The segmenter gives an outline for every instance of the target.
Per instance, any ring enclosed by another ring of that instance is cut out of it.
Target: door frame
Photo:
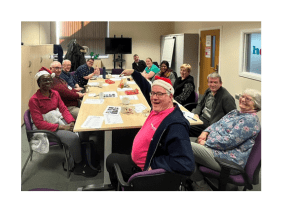
[[[213,30],[217,30],[218,28],[220,31],[220,37],[219,41],[220,39],[219,52],[219,63],[218,74],[220,74],[221,66],[221,53],[222,43],[221,45],[222,41],[222,26],[219,26],[215,27],[203,28],[199,29],[199,41],[198,58],[198,68],[197,85],[198,85],[196,89],[196,92],[199,93],[199,85],[200,87],[199,81],[200,77],[199,79],[200,71],[200,52],[201,54],[200,50],[201,46],[200,47],[201,39],[200,41],[201,31]]]

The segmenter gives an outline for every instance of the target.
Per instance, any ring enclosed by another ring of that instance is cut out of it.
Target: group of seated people
[[[119,163],[124,179],[128,180],[131,175],[137,172],[161,168],[168,171],[190,176],[193,181],[193,190],[210,190],[197,167],[201,164],[218,171],[221,169],[214,157],[224,158],[232,161],[244,168],[254,143],[256,137],[260,131],[260,122],[256,114],[261,108],[261,93],[252,89],[246,89],[239,98],[240,111],[236,110],[235,100],[231,95],[222,85],[222,79],[218,73],[212,73],[207,78],[209,87],[198,104],[194,112],[204,124],[190,126],[189,122],[184,116],[178,105],[172,101],[175,100],[182,105],[195,101],[195,89],[194,80],[191,74],[191,65],[183,64],[180,68],[180,77],[176,78],[169,66],[168,62],[164,61],[160,64],[161,69],[157,71],[158,67],[153,64],[150,58],[146,58],[146,67],[139,59],[138,55],[134,55],[133,69],[123,70],[122,75],[131,76],[137,84],[151,107],[151,111],[144,124],[135,137],[130,155],[115,153],[110,154],[106,161],[106,166],[109,173],[112,186],[117,189],[117,178],[114,171],[113,163]],[[63,61],[63,67],[57,60],[51,64],[50,69],[42,67],[36,75],[39,90],[32,96],[29,102],[30,113],[34,123],[38,129],[50,130],[58,135],[63,143],[68,147],[74,164],[74,173],[86,176],[91,176],[91,169],[82,158],[80,145],[82,141],[88,141],[89,135],[85,133],[76,134],[72,132],[79,109],[79,101],[85,95],[80,92],[92,76],[100,74],[100,70],[92,67],[95,60],[89,59],[85,64],[77,68],[73,77],[70,73],[71,61],[67,60]],[[64,125],[46,122],[42,115],[58,108],[67,124]],[[196,142],[191,142],[189,137],[197,137]]]

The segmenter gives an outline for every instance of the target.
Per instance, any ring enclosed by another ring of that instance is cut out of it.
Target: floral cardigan
[[[242,113],[236,110],[232,110],[217,122],[213,124],[203,131],[209,132],[209,134],[206,141],[205,146],[211,148],[215,157],[224,158],[228,160],[232,161],[244,168],[253,146],[255,142],[255,139],[260,131],[260,123],[256,113]]]

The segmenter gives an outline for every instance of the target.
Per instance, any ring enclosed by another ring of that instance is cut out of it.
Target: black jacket
[[[146,67],[146,63],[142,60],[139,60],[138,65],[134,62],[132,64],[132,69],[133,69],[139,72],[143,72]]]
[[[210,125],[218,121],[224,116],[228,113],[236,108],[235,100],[231,95],[225,88],[221,87],[220,87],[214,97],[215,99],[213,104],[212,109],[211,119],[209,125]],[[197,114],[200,116],[202,115],[202,111],[204,108],[206,99],[211,91],[209,87],[205,92],[203,97],[201,101],[198,104],[195,110],[195,114]]]

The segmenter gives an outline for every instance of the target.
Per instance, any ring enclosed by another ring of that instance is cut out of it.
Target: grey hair
[[[71,62],[70,60],[66,59],[64,60],[63,60],[62,64],[63,64],[68,61]]]
[[[53,67],[53,64],[56,63],[62,64],[58,61],[53,61],[50,65],[50,67]]]
[[[243,91],[242,94],[245,94],[251,96],[253,100],[255,108],[256,111],[260,111],[261,109],[261,92],[258,91],[254,89],[247,89]]]
[[[216,72],[214,72],[210,74],[207,76],[207,79],[212,78],[219,78],[220,83],[222,83],[222,81],[221,76]]]

